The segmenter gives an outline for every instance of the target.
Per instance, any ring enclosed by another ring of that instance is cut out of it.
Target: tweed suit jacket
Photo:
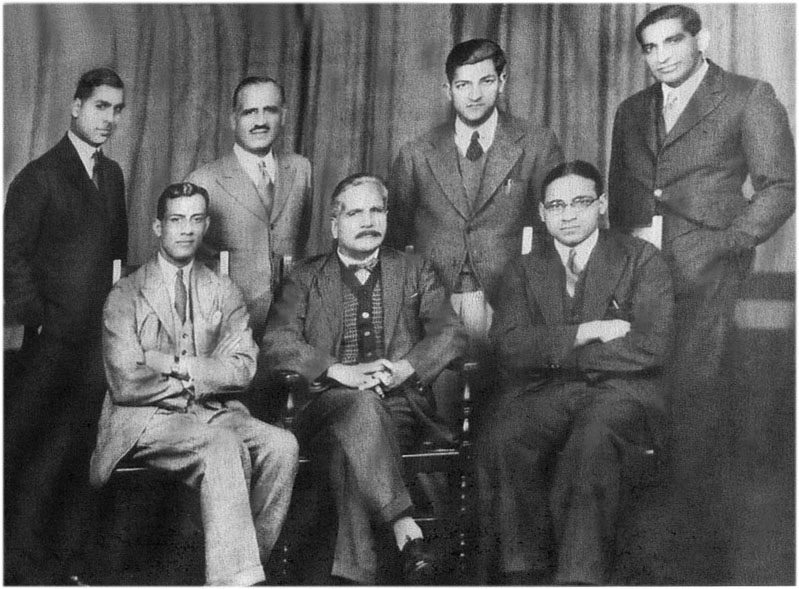
[[[144,364],[144,353],[153,350],[172,355],[176,350],[178,329],[175,325],[169,291],[155,257],[133,274],[120,280],[108,295],[103,314],[103,357],[109,389],[106,394],[98,427],[97,445],[91,460],[90,480],[96,487],[107,481],[116,465],[134,446],[155,412],[159,401],[182,396],[183,384],[178,380],[159,373]],[[255,373],[257,349],[248,326],[249,318],[239,289],[226,277],[217,275],[199,262],[194,262],[190,290],[196,357],[186,359],[187,368],[193,379],[196,397],[220,393],[224,386],[246,387]],[[233,352],[223,357],[213,355],[216,345],[225,334],[239,335],[241,340]],[[247,411],[238,400],[228,400],[227,405]]]
[[[385,357],[392,361],[408,359],[423,384],[428,384],[453,360],[461,355],[466,346],[466,336],[450,304],[444,288],[430,264],[420,258],[383,247],[380,253],[384,327]],[[332,365],[338,362],[343,330],[342,280],[337,254],[333,252],[304,261],[285,279],[269,315],[261,349],[261,364],[269,370],[288,369],[298,372],[309,380],[315,380]]]
[[[277,170],[272,211],[268,219],[254,184],[232,151],[223,157],[203,166],[189,175],[185,180],[201,186],[209,192],[211,224],[203,243],[212,255],[221,250],[230,250],[230,275],[242,291],[255,321],[264,321],[271,298],[273,272],[277,267],[276,262],[284,255],[304,257],[310,223],[312,192],[311,163],[305,158],[295,154],[276,154]]]
[[[625,231],[635,227],[650,225],[657,198],[666,209],[686,221],[664,246],[664,251],[674,257],[678,277],[683,277],[689,283],[699,278],[707,265],[726,253],[747,250],[769,238],[793,213],[795,206],[795,150],[786,112],[769,83],[729,73],[709,61],[709,69],[687,106],[659,148],[656,123],[662,106],[662,87],[657,83],[625,100],[618,109],[614,124],[609,182],[609,216],[612,227]],[[744,197],[743,185],[749,175],[755,192],[750,202]]]
[[[481,188],[475,202],[469,203],[459,170],[457,147],[454,142],[454,121],[445,124],[402,147],[391,171],[389,191],[389,228],[387,243],[399,249],[413,243],[417,252],[430,260],[448,289],[453,289],[467,252],[483,289],[489,294],[494,290],[503,268],[520,251],[522,230],[525,225],[543,227],[537,215],[537,196],[544,177],[549,170],[563,161],[563,154],[556,137],[549,129],[531,125],[525,121],[500,113],[494,140],[488,151]]]
[[[561,259],[551,242],[513,261],[503,274],[503,294],[492,302],[495,312],[489,336],[497,352],[505,394],[532,394],[551,386],[585,387],[587,382],[626,391],[641,403],[648,415],[650,428],[658,443],[662,443],[666,416],[666,402],[660,376],[645,376],[664,364],[672,342],[674,315],[674,298],[670,273],[656,248],[643,240],[618,233],[601,230],[599,239],[584,270],[584,294],[577,324],[567,323],[564,315],[565,273]],[[631,331],[625,336],[605,343],[595,342],[576,348],[574,343],[579,323],[622,318],[631,323]]]
[[[30,328],[43,327],[42,334],[66,340],[77,340],[99,328],[103,302],[111,286],[112,262],[114,258],[126,258],[128,234],[123,173],[116,162],[104,156],[99,163],[106,197],[102,196],[90,178],[71,140],[65,135],[60,142],[39,158],[28,164],[14,179],[9,187],[4,214],[5,321],[20,323]],[[114,217],[109,217],[107,199],[111,204]]]

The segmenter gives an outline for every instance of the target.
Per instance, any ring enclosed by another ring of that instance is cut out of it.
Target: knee
[[[203,473],[214,467],[230,468],[234,464],[243,464],[247,461],[248,455],[247,448],[235,434],[223,428],[212,427],[207,429],[199,439],[195,452],[198,459],[198,467]]]
[[[377,395],[363,391],[353,396],[350,401],[342,418],[346,422],[357,428],[367,428],[376,424],[383,424],[390,416],[386,407],[383,402]]]

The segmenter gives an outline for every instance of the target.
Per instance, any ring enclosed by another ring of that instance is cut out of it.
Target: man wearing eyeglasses
[[[577,160],[553,168],[543,182],[539,212],[551,237],[543,247],[514,261],[503,274],[503,295],[492,302],[496,311],[489,336],[497,351],[502,387],[497,406],[478,444],[478,469],[483,506],[481,535],[489,552],[498,548],[501,578],[491,580],[505,584],[607,584],[623,478],[636,475],[624,466],[648,448],[660,446],[665,413],[660,374],[671,340],[674,302],[669,271],[655,247],[639,239],[598,229],[607,207],[601,176],[593,165]]]

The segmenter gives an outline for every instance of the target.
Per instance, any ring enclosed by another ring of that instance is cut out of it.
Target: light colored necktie
[[[664,120],[667,134],[672,129],[678,117],[677,110],[677,105],[678,97],[676,92],[669,92],[664,103],[663,112]]]
[[[256,188],[265,210],[268,218],[271,217],[274,195],[274,185],[266,168],[266,162],[263,160],[259,160],[260,179]]]
[[[581,270],[578,266],[576,259],[576,249],[572,248],[570,251],[565,270],[566,278],[566,285],[567,291],[570,297],[574,297],[576,285],[578,281]]]
[[[181,321],[181,324],[184,324],[186,319],[186,309],[188,296],[187,295],[187,290],[183,280],[183,269],[178,269],[176,276],[174,288],[175,290],[175,308]]]

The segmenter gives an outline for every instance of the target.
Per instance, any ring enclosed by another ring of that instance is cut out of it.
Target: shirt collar
[[[498,114],[496,106],[492,113],[486,121],[478,127],[471,127],[467,125],[457,116],[455,118],[455,142],[461,154],[465,156],[466,151],[471,140],[472,135],[475,131],[479,131],[479,142],[485,153],[490,148],[493,142],[498,122]]]
[[[256,186],[259,184],[261,176],[260,163],[262,160],[265,162],[266,170],[272,182],[275,183],[276,177],[276,161],[272,149],[263,157],[250,153],[237,144],[234,144],[234,152],[240,164],[250,177]]]
[[[663,95],[664,105],[668,99],[669,95],[673,94],[677,96],[677,105],[683,105],[687,103],[693,95],[700,84],[709,68],[707,61],[703,56],[701,66],[690,77],[677,87],[673,88],[661,82],[661,88]]]
[[[174,287],[175,277],[179,268],[167,260],[160,250],[157,255],[158,264],[166,285],[171,300],[174,305]],[[183,267],[183,281],[188,293],[190,289],[190,278],[194,263],[192,262]]]
[[[72,130],[68,130],[67,135],[75,148],[90,178],[92,177],[94,169],[95,161],[93,158],[94,153],[100,149],[91,145],[76,135]]]
[[[381,249],[378,247],[369,257],[363,260],[357,260],[346,255],[337,247],[337,254],[342,263],[346,266],[350,266],[356,264],[361,264],[372,260],[377,258]]]
[[[580,268],[585,268],[587,262],[598,240],[599,230],[595,229],[585,240],[575,246],[571,247],[561,243],[557,239],[553,239],[556,250],[565,268],[567,266],[569,254],[572,249],[576,250],[575,257],[576,265]]]

